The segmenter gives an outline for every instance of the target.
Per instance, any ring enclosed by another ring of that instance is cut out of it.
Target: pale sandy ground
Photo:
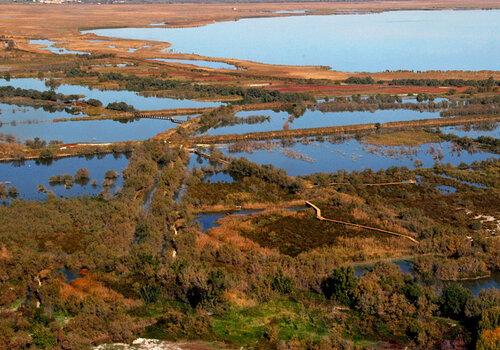
[[[92,348],[95,350],[212,350],[216,348],[201,342],[175,342],[163,341],[152,339],[138,338],[130,344],[117,343],[111,344],[105,344]],[[223,348],[229,350],[229,348],[225,347]]]

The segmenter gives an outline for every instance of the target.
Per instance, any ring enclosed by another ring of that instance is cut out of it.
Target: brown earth
[[[115,27],[133,27],[148,26],[152,23],[166,22],[167,25],[177,27],[201,25],[218,21],[228,21],[252,17],[268,17],[287,16],[280,14],[274,14],[278,10],[307,10],[314,14],[336,14],[358,12],[378,12],[392,10],[435,9],[483,9],[500,8],[500,2],[496,0],[443,0],[431,1],[418,0],[414,1],[388,1],[352,2],[284,3],[190,4],[124,4],[102,5],[80,4],[76,5],[18,4],[9,4],[1,5],[1,14],[0,33],[10,35],[45,37],[52,37],[72,35],[78,35],[78,30],[88,28]]]

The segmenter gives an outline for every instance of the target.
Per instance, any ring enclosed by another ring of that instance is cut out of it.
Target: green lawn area
[[[249,308],[235,308],[230,310],[219,317],[216,317],[212,323],[213,332],[222,340],[236,344],[255,344],[265,335],[275,334],[278,340],[290,340],[295,339],[313,341],[319,341],[324,337],[328,335],[329,330],[327,318],[320,310],[307,308],[299,303],[287,300],[273,301]]]

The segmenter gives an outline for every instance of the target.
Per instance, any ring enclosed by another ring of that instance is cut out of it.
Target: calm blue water
[[[217,69],[224,69],[235,70],[236,66],[222,62],[218,62],[202,60],[196,60],[178,59],[160,58],[156,58],[151,60],[170,63],[178,63],[186,65],[192,65],[202,67]]]
[[[494,273],[489,277],[477,280],[461,281],[455,282],[470,290],[474,296],[478,296],[482,290],[491,289],[500,289],[500,273],[496,272],[498,273]],[[413,274],[413,264],[411,261],[403,260],[396,260],[392,262],[397,265],[402,273],[407,274]],[[365,265],[359,265],[355,266],[354,270],[356,277],[360,277],[371,270],[374,264],[369,264]]]
[[[203,180],[208,183],[232,183],[234,182],[234,178],[229,174],[225,172],[220,171],[220,172],[211,173],[206,175]]]
[[[411,261],[405,260],[395,260],[391,262],[398,266],[401,272],[405,274],[411,274],[413,271],[413,264]],[[374,264],[366,264],[364,265],[356,265],[354,268],[354,272],[356,277],[360,277],[371,270],[373,268]]]
[[[128,166],[128,159],[123,155],[116,155],[108,154],[100,158],[96,157],[89,159],[82,157],[72,157],[55,160],[49,165],[41,164],[33,160],[26,161],[20,164],[10,162],[8,163],[0,163],[0,182],[8,182],[8,186],[15,186],[20,194],[19,198],[29,200],[43,200],[47,198],[46,194],[38,192],[37,187],[40,184],[57,195],[64,197],[73,197],[87,195],[98,195],[103,189],[102,185],[106,171],[110,170],[114,170],[121,175],[122,171]],[[71,188],[67,189],[63,186],[51,186],[49,182],[50,176],[67,174],[74,175],[79,168],[87,168],[90,173],[90,180],[88,184],[83,186],[75,183]],[[115,183],[114,192],[123,186],[123,179],[120,175]],[[97,181],[98,186],[94,187],[91,184],[93,180]]]
[[[181,99],[150,97],[142,96],[135,92],[124,90],[104,90],[92,89],[84,86],[63,84],[56,88],[55,92],[68,95],[75,94],[84,95],[87,100],[91,98],[100,100],[104,106],[112,102],[125,102],[133,106],[139,110],[155,110],[166,109],[189,108],[195,108],[216,107],[222,104],[218,102],[214,102],[198,101],[186,99]],[[0,79],[0,86],[12,86],[17,88],[30,89],[45,91],[50,89],[45,84],[46,81],[32,78],[17,78],[8,80]]]
[[[481,136],[493,137],[499,139],[500,137],[500,123],[492,123],[487,125],[469,125],[459,126],[441,127],[440,129],[442,133],[447,134],[452,134],[456,135],[460,137],[467,137],[475,139]]]
[[[165,130],[176,127],[177,125],[167,120],[153,119],[140,119],[127,122],[128,123],[111,120],[76,121],[60,122],[45,122],[25,124],[2,124],[0,127],[0,133],[14,135],[18,140],[23,141],[37,137],[46,141],[57,140],[66,143],[101,143],[143,140],[148,139]],[[56,112],[55,116],[60,116]]]
[[[344,71],[376,71],[405,69],[416,70],[500,70],[500,10],[483,11],[473,10],[469,11],[396,11],[373,14],[328,15],[324,16],[299,16],[272,18],[253,18],[236,21],[216,23],[200,27],[188,28],[134,28],[100,29],[83,32],[119,38],[162,41],[172,43],[173,51],[185,53],[195,53],[210,57],[228,57],[275,64],[308,65],[321,65]]]
[[[274,11],[274,13],[279,14],[304,14],[308,11],[304,10],[277,10],[279,11]]]
[[[479,189],[488,189],[488,186],[485,185],[480,183],[472,182],[463,180],[453,177],[447,175],[443,173],[444,174],[440,174],[440,177],[458,182],[462,184],[466,185]]]
[[[29,44],[37,45],[41,45],[45,46],[41,50],[46,50],[51,52],[55,54],[79,54],[83,55],[85,54],[89,55],[90,53],[86,52],[70,50],[63,48],[54,46],[55,44],[53,41],[44,39],[40,39],[35,40],[29,40]]]
[[[258,210],[241,210],[237,211],[225,212],[205,213],[198,214],[196,219],[200,225],[203,232],[205,232],[212,228],[219,226],[217,222],[220,219],[228,215],[249,215],[260,211]]]
[[[10,104],[0,103],[0,123],[4,124],[7,123],[20,123],[37,122],[50,121],[55,118],[67,118],[79,116],[83,116],[83,113],[72,114],[65,111],[64,110],[60,111],[52,112],[47,110],[42,107],[20,106]]]
[[[411,96],[409,97],[402,97],[401,100],[402,103],[409,103],[416,104],[421,102],[417,101],[416,97],[411,97]],[[434,97],[436,98],[432,99],[432,102],[436,103],[440,103],[445,101],[449,101],[449,99],[448,98],[440,97]]]
[[[241,124],[212,128],[204,134],[211,135],[223,135],[282,130],[285,128],[294,129],[301,129],[347,125],[377,123],[426,119],[440,118],[439,112],[421,112],[413,110],[381,110],[374,112],[367,111],[327,112],[322,112],[318,110],[307,110],[303,115],[297,118],[291,118],[287,112],[281,111],[264,110],[256,111],[243,111],[236,113],[236,117],[261,116],[269,116],[271,120],[255,124]]]
[[[219,162],[211,162],[207,159],[203,157],[201,157],[193,153],[192,153],[189,160],[187,168],[190,170],[202,168],[209,168],[212,170],[216,170],[220,171],[222,166],[224,166]]]
[[[500,289],[500,273],[496,272],[491,275],[491,277],[486,278],[477,280],[463,281],[458,282],[463,286],[471,291],[474,296],[477,296],[482,290],[489,289]]]
[[[65,279],[66,283],[70,283],[79,278],[82,277],[79,271],[75,271],[70,269],[66,267],[64,267],[59,270],[59,271]]]
[[[465,150],[459,151],[449,142],[426,144],[416,147],[378,147],[364,144],[354,139],[350,139],[340,143],[320,142],[311,142],[307,144],[299,143],[277,147],[271,150],[256,150],[252,153],[245,152],[229,153],[226,147],[221,149],[224,153],[233,157],[242,157],[259,164],[271,164],[276,167],[285,169],[289,175],[295,176],[306,175],[321,172],[335,172],[340,170],[355,171],[370,169],[376,171],[394,166],[401,167],[415,168],[415,160],[421,161],[423,167],[432,167],[438,159],[442,163],[450,163],[456,166],[462,162],[467,163],[484,160],[491,158],[500,158],[500,156],[482,151],[471,153]],[[294,153],[290,157],[290,151]]]
[[[203,157],[201,157],[193,153],[191,153],[187,168],[190,170],[197,168],[201,168],[205,167],[209,165],[209,163],[207,159]]]

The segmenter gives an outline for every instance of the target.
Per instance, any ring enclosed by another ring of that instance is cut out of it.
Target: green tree
[[[472,297],[471,292],[462,286],[458,284],[452,284],[443,290],[442,294],[439,299],[439,305],[442,315],[453,318],[458,319],[464,316],[465,308],[466,305]]]
[[[341,267],[332,271],[332,273],[322,282],[321,287],[324,295],[329,299],[333,299],[340,303],[347,305],[352,305],[355,300],[355,292],[357,284],[357,279],[355,276],[353,267]]]

